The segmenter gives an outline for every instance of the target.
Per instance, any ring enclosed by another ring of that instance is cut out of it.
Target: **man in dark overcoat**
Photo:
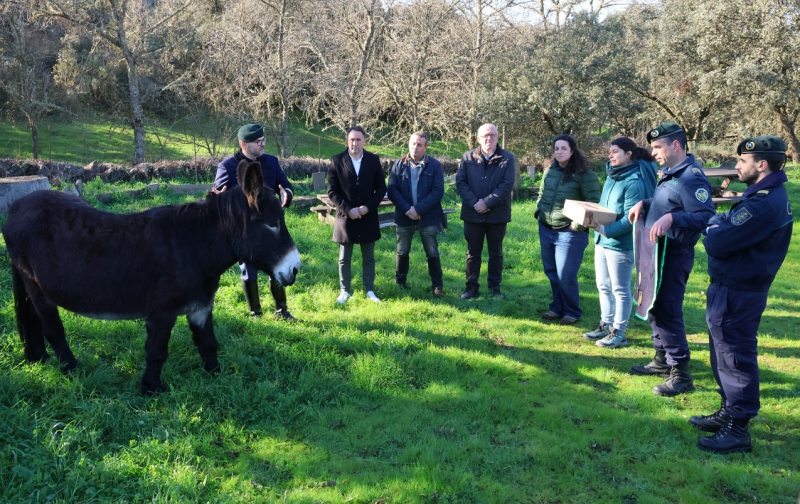
[[[374,251],[375,243],[381,236],[378,214],[378,207],[387,191],[384,173],[377,155],[364,150],[366,139],[366,133],[359,125],[348,129],[346,139],[348,148],[340,154],[333,156],[331,166],[328,171],[328,195],[336,210],[336,214],[332,241],[339,243],[339,271],[340,293],[336,301],[343,305],[351,296],[351,261],[354,244],[359,244],[362,252],[362,278],[367,298],[374,302],[381,302],[374,292],[375,264]]]
[[[245,159],[254,162],[261,164],[264,186],[272,189],[280,198],[283,207],[289,207],[293,197],[293,188],[279,164],[278,158],[264,152],[265,138],[262,126],[258,124],[248,124],[243,126],[238,130],[237,137],[241,148],[232,156],[225,159],[219,163],[212,192],[219,193],[238,185],[236,170],[239,162]],[[262,314],[261,310],[257,278],[258,270],[240,261],[242,287],[252,316],[258,316]],[[285,288],[271,278],[269,282],[270,290],[275,302],[275,315],[287,321],[292,321],[296,320],[288,310],[286,293]]]

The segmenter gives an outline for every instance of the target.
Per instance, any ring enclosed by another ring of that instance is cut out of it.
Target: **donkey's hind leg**
[[[213,330],[213,322],[211,305],[191,313],[187,314],[187,321],[192,332],[193,340],[204,363],[204,369],[208,372],[214,374],[219,372],[220,368],[217,353],[219,345]]]
[[[66,338],[64,327],[58,311],[58,307],[47,298],[37,284],[31,280],[26,280],[25,284],[30,300],[38,315],[41,326],[41,333],[48,342],[55,353],[64,371],[67,372],[73,370],[78,367],[78,362],[70,348]]]
[[[12,266],[12,281],[15,311],[19,335],[23,344],[26,358],[29,362],[45,362],[49,357],[42,332],[42,325],[38,314],[31,301],[21,274],[17,267]]]

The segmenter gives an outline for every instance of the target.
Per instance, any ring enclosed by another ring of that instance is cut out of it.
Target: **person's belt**
[[[722,279],[710,277],[710,283],[726,287],[730,289],[757,292],[764,292],[768,291],[771,284],[771,281],[766,284],[760,283],[739,282],[726,279]]]

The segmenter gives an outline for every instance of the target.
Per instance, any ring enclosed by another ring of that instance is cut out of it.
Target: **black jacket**
[[[386,193],[385,177],[377,155],[364,150],[359,174],[357,177],[348,150],[332,157],[332,164],[328,171],[328,196],[337,209],[332,240],[338,243],[367,243],[377,241],[381,236],[378,214],[378,207]],[[370,211],[359,219],[349,219],[348,212],[352,209],[364,205]]]
[[[515,179],[515,164],[513,155],[509,152],[498,147],[490,160],[485,164],[479,148],[467,151],[462,157],[456,177],[456,186],[459,194],[462,199],[461,219],[468,222],[483,223],[507,223],[511,221],[511,194]],[[472,208],[481,198],[490,210],[486,213],[480,214]]]
[[[444,193],[444,177],[442,165],[439,161],[426,155],[423,167],[420,171],[417,187],[417,205],[413,204],[411,185],[411,170],[407,155],[394,163],[389,176],[388,191],[388,197],[395,205],[394,220],[397,226],[410,226],[417,225],[424,227],[438,225],[443,222],[444,216],[441,203]],[[413,206],[420,216],[420,220],[414,221],[404,214]]]

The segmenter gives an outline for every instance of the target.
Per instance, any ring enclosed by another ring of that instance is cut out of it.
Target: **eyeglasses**
[[[494,133],[487,133],[489,134],[484,134],[479,136],[479,138],[497,138],[498,136],[498,134]]]
[[[255,141],[249,142],[247,143],[250,143],[255,144],[259,146],[264,146],[266,142],[264,138],[262,138]]]

